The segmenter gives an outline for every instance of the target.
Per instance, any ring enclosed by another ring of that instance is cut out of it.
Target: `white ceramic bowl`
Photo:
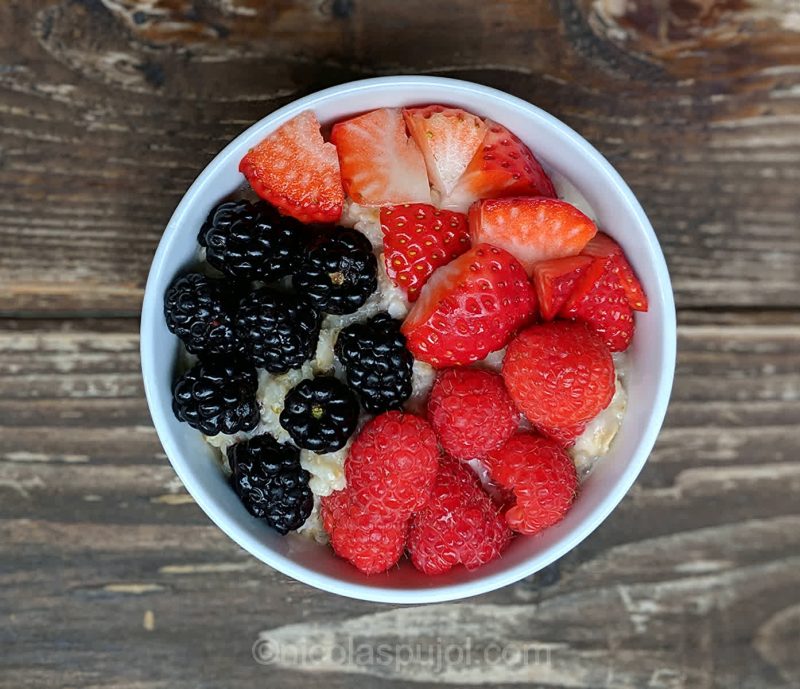
[[[145,390],[155,427],[173,467],[196,502],[225,533],[256,558],[298,580],[334,593],[365,600],[396,603],[423,603],[457,599],[497,589],[538,571],[568,552],[594,531],[622,499],[641,470],[653,446],[665,415],[672,384],[676,347],[676,326],[673,297],[666,264],[652,227],[629,187],[595,148],[565,124],[531,104],[500,91],[464,81],[433,77],[399,76],[365,80],[340,85],[300,99],[270,114],[236,138],[211,162],[190,187],[173,214],[155,254],[145,292],[141,324],[141,353]],[[650,299],[650,311],[636,317],[636,333],[629,354],[628,413],[609,454],[601,460],[583,485],[576,502],[562,523],[538,536],[517,538],[503,557],[470,573],[460,566],[443,576],[427,577],[406,563],[383,575],[364,576],[326,547],[300,537],[283,538],[247,513],[224,479],[212,452],[198,432],[175,419],[171,410],[171,386],[179,341],[168,332],[163,316],[163,295],[172,278],[195,263],[197,232],[212,206],[243,183],[237,164],[246,151],[291,117],[312,108],[324,124],[373,108],[430,103],[450,104],[498,121],[520,137],[547,168],[562,174],[578,188],[593,207],[601,226],[623,246]]]

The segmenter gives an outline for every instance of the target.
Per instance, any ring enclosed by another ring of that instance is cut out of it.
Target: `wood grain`
[[[340,687],[472,685],[631,689],[788,689],[800,686],[797,641],[800,636],[800,463],[800,14],[795,0],[456,0],[445,3],[377,0],[6,0],[0,3],[0,544],[0,687],[118,687],[130,689],[237,686]],[[547,109],[592,141],[624,175],[648,211],[668,259],[679,306],[679,362],[667,422],[648,464],[632,491],[597,532],[552,567],[495,593],[453,604],[399,608],[347,600],[310,589],[254,561],[214,527],[183,489],[162,452],[142,396],[136,318],[151,257],[172,210],[194,177],[231,138],[262,116],[302,94],[356,78],[400,73],[439,74],[470,79],[509,91]],[[255,643],[282,654],[272,664],[255,662]],[[388,654],[369,659],[384,644]]]
[[[216,0],[12,0],[0,6],[0,185],[6,192],[0,200],[0,311],[9,314],[137,314],[149,262],[164,225],[189,182],[227,141],[251,123],[296,96],[357,77],[408,72],[446,74],[495,85],[538,104],[575,127],[611,159],[638,194],[656,227],[672,270],[679,307],[800,307],[800,239],[796,220],[800,211],[800,23],[788,0],[638,0],[624,4],[615,0],[500,1],[489,3],[461,0],[447,3],[340,0]]]
[[[490,679],[496,686],[645,687],[793,687],[800,679],[795,650],[800,613],[800,528],[797,432],[800,416],[800,325],[680,325],[677,383],[666,427],[640,480],[606,524],[555,567],[502,590],[465,603],[399,609],[342,599],[312,590],[258,564],[220,533],[191,501],[172,472],[149,425],[138,373],[138,341],[135,321],[10,321],[0,337],[0,529],[5,555],[0,576],[1,597],[3,657],[0,687],[46,686],[191,687],[254,683],[302,686],[312,680],[333,687],[370,687],[378,676],[423,687],[442,682],[464,687]],[[469,667],[456,661],[439,673],[430,662],[402,663],[405,647],[463,648],[466,638],[473,645],[474,661]],[[368,649],[389,643],[399,656],[388,663],[342,663],[330,654],[350,642]],[[284,651],[283,661],[265,668],[251,659],[251,647],[260,637]],[[528,651],[531,664],[493,664],[489,644]],[[292,653],[311,647],[322,649],[298,660]]]

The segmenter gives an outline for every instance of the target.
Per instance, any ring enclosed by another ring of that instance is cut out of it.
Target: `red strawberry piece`
[[[536,311],[536,294],[519,262],[506,251],[486,244],[480,244],[438,270],[430,277],[401,328],[407,339],[407,346],[416,358],[439,368],[467,364],[480,360],[490,352],[502,348],[515,331],[534,316]]]
[[[420,290],[431,274],[438,268],[448,263],[469,249],[470,244],[466,218],[464,214],[439,209],[427,204],[407,204],[400,206],[386,206],[381,209],[380,217],[384,240],[384,258],[387,274],[393,283],[405,291],[410,302],[418,298]]]
[[[543,437],[527,433],[517,433],[501,448],[490,453],[487,463],[492,479],[500,485],[513,491],[516,503],[507,509],[505,516],[509,525],[514,531],[528,535],[536,534],[562,520],[571,506],[577,493],[578,481],[575,467],[569,455],[556,443]]]
[[[424,156],[429,178],[434,189],[444,196],[451,192],[471,161],[486,134],[486,124],[477,116],[458,108],[452,108],[439,105],[431,105],[426,107],[403,109],[403,115],[409,131]]]
[[[609,404],[615,391],[615,373],[611,354],[601,338],[584,323],[556,321],[532,326],[519,334],[509,345],[503,362],[502,375],[507,388],[516,405],[533,425],[554,429],[570,428],[593,418]]]
[[[515,256],[530,274],[536,262],[578,254],[598,231],[594,222],[574,206],[562,200],[538,197],[534,198],[509,198],[484,200],[473,205],[469,212],[470,233],[473,244],[486,242],[505,249]]]
[[[330,538],[331,546],[339,556],[349,561],[365,574],[373,574],[385,571],[397,563],[403,553],[408,529],[409,517],[399,518],[383,515],[353,501],[351,493],[343,489],[321,499],[321,511],[324,527]]]
[[[552,320],[556,315],[571,293],[579,277],[592,261],[591,257],[580,255],[547,260],[534,264],[532,272],[532,278],[537,294],[541,315],[544,320]]]
[[[473,472],[455,459],[445,458],[441,464],[429,503],[412,519],[407,542],[407,548],[414,566],[426,574],[432,575],[444,573],[459,563],[472,570],[497,558],[511,542],[512,534],[498,508],[484,491]]]
[[[578,279],[572,292],[560,310],[559,315],[566,318],[584,321],[592,327],[602,337],[611,351],[623,351],[627,349],[632,339],[634,331],[633,313],[624,289],[615,270],[613,260],[606,258],[596,258]]]
[[[448,369],[439,373],[432,388],[428,402],[428,416],[443,449],[449,455],[460,460],[481,459],[491,450],[505,442],[518,427],[519,414],[506,390],[501,375],[489,371],[474,369]]]
[[[430,189],[424,159],[415,142],[408,137],[401,110],[394,108],[382,108],[336,124],[332,129],[331,139],[337,148],[345,192],[358,204],[372,206],[422,202],[431,203]]]
[[[405,519],[412,512],[423,506],[428,499],[438,469],[439,449],[435,434],[430,424],[422,418],[397,411],[391,411],[372,418],[363,428],[352,444],[345,463],[346,489],[354,502],[369,508],[373,512],[394,516],[399,519]]]
[[[312,111],[305,111],[284,124],[248,152],[240,161],[239,168],[255,192],[273,205],[282,213],[307,223],[332,223],[338,221],[342,212],[344,197],[336,148],[330,143],[325,143],[320,132],[320,124]]]
[[[617,277],[625,293],[627,301],[633,310],[646,312],[649,306],[646,295],[622,249],[611,237],[604,233],[598,233],[583,249],[582,254],[587,256],[600,258],[604,257],[609,259],[610,269]]]
[[[515,196],[534,196],[555,197],[556,193],[552,182],[531,151],[510,130],[488,119],[486,136],[450,195],[442,202],[444,207],[465,211],[475,201],[479,199]]]

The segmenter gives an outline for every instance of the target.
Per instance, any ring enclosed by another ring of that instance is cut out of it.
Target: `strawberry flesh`
[[[584,321],[594,329],[603,339],[611,351],[624,351],[629,347],[634,331],[633,312],[628,301],[625,291],[614,268],[613,257],[597,257],[586,269],[578,280],[572,293],[558,314],[565,318]]]
[[[387,274],[393,283],[405,291],[409,300],[413,302],[418,298],[420,290],[432,273],[438,268],[445,265],[469,249],[470,245],[466,215],[439,209],[427,204],[406,204],[399,206],[386,206],[381,209],[380,219],[384,240],[384,258]]]
[[[342,212],[344,197],[336,148],[330,143],[325,143],[320,132],[320,124],[312,111],[305,111],[284,124],[249,151],[240,162],[239,169],[244,175],[255,192],[278,209],[282,213],[307,223],[330,223],[338,221]]]
[[[331,138],[337,149],[345,191],[358,205],[377,206],[408,203],[430,203],[431,197],[424,158],[416,144],[408,135],[401,111],[396,108],[382,108],[336,124],[332,129]]]
[[[567,300],[580,276],[592,262],[592,257],[580,255],[549,260],[537,263],[533,267],[532,279],[537,292],[542,319],[549,321],[556,317],[559,310]]]
[[[487,128],[485,123],[475,115],[458,108],[452,108],[440,105],[431,105],[424,107],[403,109],[403,115],[409,131],[423,154],[432,186],[444,197],[449,194],[463,174],[484,138]]]
[[[537,304],[536,294],[519,262],[505,250],[486,244],[479,244],[434,273],[423,288],[418,299],[401,328],[407,339],[407,346],[416,358],[438,368],[454,365],[465,365],[482,359],[490,352],[502,348],[518,328],[535,316]]]
[[[517,198],[489,199],[475,203],[470,209],[469,214],[470,233],[473,244],[485,242],[505,249],[517,258],[530,274],[536,262],[578,254],[598,231],[593,221],[571,204],[558,199],[538,197],[515,197]]]
[[[479,199],[515,196],[533,196],[556,197],[556,192],[553,183],[531,151],[522,141],[503,126],[490,120],[486,120],[487,131],[483,141],[453,190],[443,201],[443,207],[465,212],[473,202]]]
[[[616,274],[623,289],[630,307],[634,310],[646,312],[649,307],[647,297],[620,245],[605,233],[598,233],[583,249],[582,254],[593,257],[605,257],[610,259],[610,270]]]

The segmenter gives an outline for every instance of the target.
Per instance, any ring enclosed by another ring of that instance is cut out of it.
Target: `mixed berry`
[[[431,576],[461,565],[470,570],[498,558],[517,534],[534,535],[562,521],[576,498],[581,483],[570,449],[619,393],[613,353],[627,350],[634,336],[636,311],[647,311],[647,298],[621,247],[577,207],[558,197],[553,182],[529,148],[504,126],[455,107],[379,108],[334,124],[326,141],[314,112],[304,112],[284,124],[245,154],[239,166],[249,186],[238,198],[221,200],[197,232],[205,264],[175,279],[164,296],[166,325],[185,345],[187,370],[173,382],[174,415],[223,447],[232,487],[248,511],[281,534],[305,528],[312,518],[318,519],[335,553],[368,575],[386,571],[407,555],[414,567]],[[314,459],[341,457],[341,482],[314,489]],[[372,222],[372,234],[347,216],[354,208]],[[382,298],[390,289],[400,295],[400,307],[387,308]],[[428,392],[416,378],[427,369],[435,379]],[[280,399],[268,398],[263,391],[279,382]]]

